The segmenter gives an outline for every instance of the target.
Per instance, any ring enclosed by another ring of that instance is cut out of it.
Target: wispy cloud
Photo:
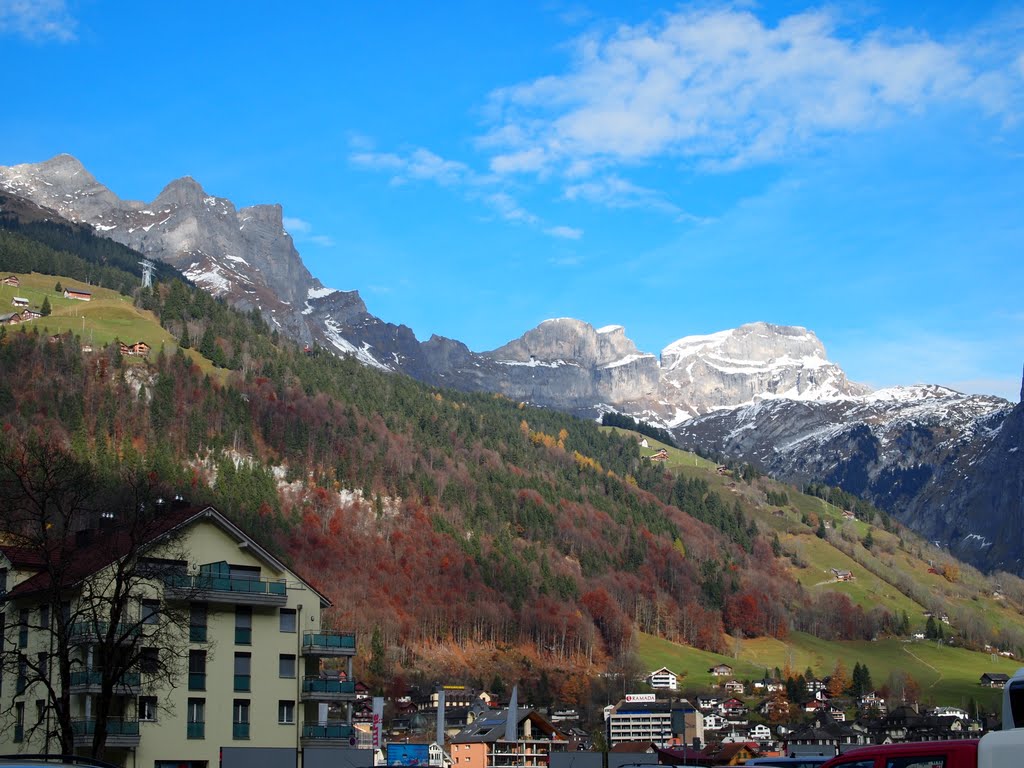
[[[286,231],[293,236],[295,240],[301,243],[311,243],[318,246],[325,247],[330,247],[334,246],[335,242],[331,236],[322,234],[315,234],[313,226],[311,223],[301,218],[287,216],[283,218],[283,224]]]
[[[583,234],[583,230],[563,225],[551,227],[545,230],[546,233],[557,238],[573,240],[579,240]]]
[[[627,209],[632,208],[645,208],[670,214],[678,218],[697,219],[668,200],[659,192],[639,186],[614,174],[569,184],[564,188],[564,196],[566,200],[592,202],[611,208]]]
[[[372,170],[386,171],[394,174],[391,182],[400,184],[412,180],[423,180],[432,181],[444,186],[473,183],[477,183],[478,177],[467,165],[457,161],[447,160],[425,148],[418,148],[405,155],[367,151],[354,152],[350,156],[350,161],[355,165]]]
[[[360,137],[349,158],[352,164],[361,168],[391,174],[391,184],[402,185],[416,181],[430,182],[446,188],[458,189],[466,199],[482,203],[496,213],[501,220],[533,227],[552,237],[576,239],[582,236],[582,230],[564,225],[551,225],[522,205],[516,197],[505,189],[501,178],[495,174],[478,172],[465,163],[445,158],[425,148],[414,148],[402,153],[374,151],[365,137]]]
[[[769,27],[750,11],[727,8],[670,13],[647,24],[620,27],[610,34],[593,33],[578,39],[571,71],[496,90],[491,96],[492,129],[480,144],[494,153],[489,164],[495,173],[560,173],[637,163],[664,156],[685,157],[707,169],[727,170],[778,159],[838,133],[871,129],[899,115],[918,113],[937,103],[963,103],[991,114],[1008,111],[1021,92],[1020,42],[996,54],[992,45],[982,49],[969,41],[944,43],[914,32],[877,30],[855,36],[841,35],[841,19],[826,10],[794,14]]]
[[[284,228],[290,233],[294,235],[299,234],[306,234],[312,231],[312,227],[310,223],[300,218],[284,216],[283,219]]]
[[[77,23],[69,11],[64,0],[0,0],[0,35],[15,35],[28,40],[40,42],[47,41],[69,42],[75,40]]]

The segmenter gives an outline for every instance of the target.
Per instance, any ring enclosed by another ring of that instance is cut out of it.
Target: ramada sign
[[[643,694],[627,694],[625,698],[625,702],[632,702],[636,703],[643,702],[656,702],[656,694],[650,693],[645,693]]]

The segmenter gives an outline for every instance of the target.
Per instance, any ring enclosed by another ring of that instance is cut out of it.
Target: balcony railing
[[[187,725],[187,739],[205,739],[205,722],[189,722]]]
[[[207,642],[207,626],[203,625],[190,625],[189,638],[190,642]]]
[[[140,740],[139,721],[116,718],[106,718],[106,738],[105,745],[109,747],[125,747],[138,746]],[[94,737],[97,725],[96,719],[81,719],[72,721],[72,728],[75,744],[80,746],[89,743]]]
[[[70,686],[73,688],[98,688],[102,686],[102,670],[77,670],[71,672],[70,679]],[[134,688],[138,688],[141,682],[141,676],[139,672],[125,672],[116,683],[114,687]]]
[[[354,632],[304,632],[302,640],[302,649],[304,654],[313,655],[353,655],[356,650],[356,637]]]
[[[252,628],[235,627],[235,645],[252,645]]]
[[[110,627],[110,623],[105,621],[83,621],[73,623],[70,628],[69,639],[72,643],[92,641],[106,636]],[[135,638],[142,634],[142,628],[139,624],[123,623],[117,626],[116,635],[128,639]]]
[[[212,602],[229,602],[235,604],[284,604],[287,599],[287,586],[283,580],[275,580],[248,578],[234,578],[226,576],[215,576],[203,574],[193,575],[178,575],[166,576],[165,585],[173,592],[177,592],[181,597],[192,598],[201,594],[203,599]]]
[[[301,738],[315,740],[347,740],[352,738],[354,734],[354,730],[353,726],[344,723],[332,724],[322,725],[303,725],[302,730]]]
[[[234,677],[234,691],[239,692],[247,692],[251,691],[251,675],[236,675]]]
[[[302,684],[302,693],[347,694],[355,694],[355,683],[351,681],[335,680],[316,677],[308,677],[303,679]]]
[[[247,722],[243,723],[233,723],[232,730],[232,738],[236,740],[247,740],[250,736],[250,724]]]
[[[206,691],[206,673],[189,673],[188,678],[188,690],[195,691]]]

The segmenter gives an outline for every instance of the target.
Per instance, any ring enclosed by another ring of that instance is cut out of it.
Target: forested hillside
[[[133,340],[163,333],[174,339],[143,359],[122,357],[114,343],[87,353],[71,331],[55,339],[44,329],[67,310],[54,295],[54,316],[0,329],[0,410],[6,441],[56,439],[106,473],[127,465],[142,467],[195,502],[215,504],[262,538],[274,540],[335,603],[327,623],[378,638],[397,667],[415,670],[418,652],[433,644],[527,647],[561,671],[624,660],[637,629],[707,650],[725,651],[730,637],[784,636],[793,629],[832,639],[864,639],[901,629],[902,618],[893,608],[803,586],[792,569],[797,557],[794,532],[760,513],[765,491],[738,477],[749,492],[739,494],[706,475],[673,471],[640,455],[636,439],[548,410],[529,408],[501,397],[435,389],[280,339],[256,313],[242,315],[171,275],[149,290],[134,288],[139,279],[92,249],[87,233],[50,221],[44,240],[6,218],[0,231],[0,272],[48,272],[57,264],[85,265],[109,287],[129,294],[144,319],[127,330]]]

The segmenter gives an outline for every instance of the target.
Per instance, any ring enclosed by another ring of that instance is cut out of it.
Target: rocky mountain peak
[[[523,362],[533,360],[549,362],[570,361],[587,366],[599,366],[608,364],[639,353],[634,343],[625,336],[622,326],[610,326],[597,330],[589,323],[571,318],[558,318],[545,321],[519,338],[489,353],[492,358]]]
[[[684,337],[665,347],[662,353],[662,364],[669,369],[677,368],[693,356],[714,357],[724,360],[750,362],[761,364],[783,359],[812,365],[826,363],[827,358],[824,346],[814,333],[800,326],[783,326],[760,322],[754,322],[731,329],[710,334]]]
[[[190,207],[200,205],[208,196],[200,184],[189,175],[175,180],[166,185],[151,205],[156,208],[173,207]]]

